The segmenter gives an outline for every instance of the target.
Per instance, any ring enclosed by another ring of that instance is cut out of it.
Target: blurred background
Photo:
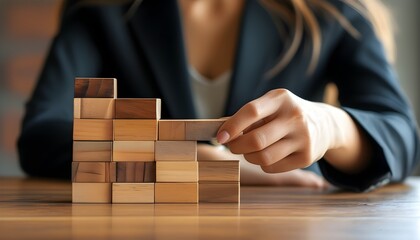
[[[23,176],[24,174],[19,167],[16,150],[16,141],[20,131],[20,125],[24,110],[24,105],[31,93],[35,83],[51,40],[57,30],[60,8],[63,0],[0,0],[0,176]],[[420,87],[420,16],[417,11],[420,7],[420,0],[383,0],[389,7],[393,15],[396,28],[397,52],[398,56],[396,68],[402,85],[413,105],[418,121],[420,118],[420,97],[419,93]],[[415,174],[420,175],[419,168]]]

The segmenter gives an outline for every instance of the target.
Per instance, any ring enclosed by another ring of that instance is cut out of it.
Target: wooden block
[[[198,203],[198,183],[155,183],[155,202],[158,203]]]
[[[114,141],[113,148],[113,161],[154,161],[155,157],[155,141]]]
[[[199,196],[200,202],[215,203],[240,203],[240,182],[232,183],[224,183],[199,183]]]
[[[185,140],[185,121],[181,120],[160,120],[159,123],[159,140]]]
[[[152,182],[156,182],[156,162],[116,162],[116,182],[135,183]]]
[[[186,140],[203,141],[209,141],[216,137],[216,135],[218,131],[221,126],[226,120],[224,119],[199,119],[195,120],[190,120],[186,121],[185,130],[185,136]]]
[[[113,183],[116,182],[117,182],[117,166],[116,162],[110,162],[109,165],[109,169],[110,173],[109,182]]]
[[[111,183],[72,183],[72,202],[75,203],[111,203]]]
[[[87,183],[106,182],[110,182],[110,166],[108,163],[104,162],[72,162],[72,182],[83,182]]]
[[[73,132],[73,140],[113,140],[113,120],[109,119],[74,119]]]
[[[158,161],[197,161],[197,141],[156,141],[155,146],[155,160]]]
[[[112,159],[112,141],[73,141],[73,161],[86,162],[86,161],[91,162],[99,161],[100,162],[110,162]]]
[[[155,187],[155,183],[113,183],[112,188],[112,202],[115,203],[154,203]]]
[[[74,98],[73,113],[74,113],[73,117],[79,119],[81,118],[81,98]]]
[[[162,161],[160,162],[156,162],[156,182],[198,182],[198,162],[188,161],[176,161],[166,162]]]
[[[114,140],[117,141],[137,141],[135,140],[142,141],[152,141],[157,140],[157,120],[131,120],[133,119],[127,120],[118,119],[114,121]]]
[[[116,99],[116,119],[154,119],[159,120],[161,116],[161,99],[133,98],[131,99],[128,98],[124,99]]]
[[[109,98],[74,98],[74,114],[75,118],[90,119],[111,119],[115,118],[115,99]]]
[[[199,175],[199,182],[240,182],[240,165],[239,160],[230,160],[228,161],[198,161]]]
[[[117,98],[117,83],[115,78],[75,78],[74,87],[74,98]]]

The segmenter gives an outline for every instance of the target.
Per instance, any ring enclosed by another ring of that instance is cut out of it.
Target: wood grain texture
[[[102,182],[110,182],[110,170],[109,163],[103,162],[72,162],[72,181],[75,182],[93,183]]]
[[[185,134],[186,140],[203,141],[209,141],[216,137],[216,135],[220,127],[226,120],[224,119],[198,119],[196,120],[188,120],[186,121],[185,130]]]
[[[109,98],[78,98],[80,103],[79,116],[79,118],[86,119],[111,119],[115,118],[115,99]],[[75,100],[75,105],[76,103],[76,98]],[[76,112],[76,107],[75,110]]]
[[[129,98],[121,99],[121,98],[116,100],[116,119],[154,119],[159,120],[161,116],[161,99],[143,98]]]
[[[152,141],[157,140],[157,130],[158,126],[157,124],[158,120],[136,120],[130,119],[126,120],[118,119],[114,120],[114,141]]]
[[[199,171],[199,182],[240,182],[240,164],[239,160],[225,160],[223,161],[198,161]]]
[[[148,183],[156,181],[156,162],[116,162],[116,182],[125,183]]]
[[[198,203],[198,183],[155,183],[155,202],[158,203]]]
[[[81,117],[81,98],[74,98],[73,111],[73,118],[75,118],[80,119]]]
[[[39,239],[46,240],[69,239],[216,239],[224,240],[243,239],[390,239],[420,239],[419,225],[420,213],[420,177],[409,177],[402,183],[389,184],[369,192],[354,192],[341,190],[336,188],[320,189],[300,187],[266,186],[241,186],[241,204],[229,203],[163,204],[71,204],[72,185],[69,181],[21,177],[0,177],[0,235],[4,239]]]
[[[91,141],[100,140],[113,140],[113,120],[109,119],[74,119],[73,128],[73,140],[93,140]]]
[[[155,160],[158,161],[197,161],[197,141],[156,141],[155,146]]]
[[[113,161],[154,161],[155,157],[155,141],[113,141]]]
[[[186,161],[161,161],[156,163],[156,182],[198,182],[198,162]]]
[[[73,161],[88,162],[96,162],[94,161],[103,162],[110,162],[112,159],[112,141],[73,141]]]
[[[159,137],[158,139],[162,141],[165,140],[176,140],[180,141],[185,140],[185,121],[181,120],[160,120],[159,123]]]
[[[72,183],[72,202],[75,203],[111,203],[111,183]]]
[[[199,183],[199,202],[208,203],[240,203],[240,182],[233,183],[229,182],[221,182],[219,183]]]
[[[115,78],[75,78],[74,85],[74,98],[117,98],[117,84]]]
[[[112,188],[112,202],[115,203],[154,203],[155,187],[155,183],[113,183]]]

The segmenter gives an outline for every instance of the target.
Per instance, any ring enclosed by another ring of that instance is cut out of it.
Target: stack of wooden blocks
[[[117,99],[117,83],[115,78],[75,78],[72,179],[73,183],[72,194],[73,203],[187,203],[210,202],[226,202],[239,203],[240,195],[240,169],[238,160],[197,161],[197,141],[209,141],[214,139],[217,131],[224,121],[219,119],[195,120],[160,120],[161,99],[127,98]]]

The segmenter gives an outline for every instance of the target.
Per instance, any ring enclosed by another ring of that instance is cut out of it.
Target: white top
[[[214,119],[223,117],[224,112],[227,99],[228,93],[231,77],[231,71],[228,71],[216,78],[211,80],[201,75],[194,67],[190,66],[189,71],[190,80],[192,88],[192,94],[198,118],[203,119]]]

